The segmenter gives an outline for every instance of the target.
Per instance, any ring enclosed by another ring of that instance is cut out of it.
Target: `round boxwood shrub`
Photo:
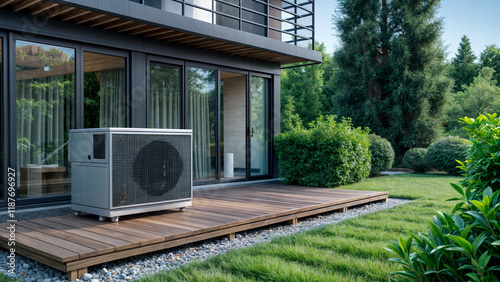
[[[430,168],[424,164],[424,157],[427,150],[428,149],[422,148],[412,148],[406,152],[403,158],[403,162],[405,166],[409,168],[418,173],[423,173],[427,172],[431,169]]]
[[[370,170],[370,162],[371,156],[369,148],[370,144],[367,135],[367,129],[354,128],[350,119],[339,122],[335,122],[335,116],[319,117],[315,122],[311,123],[309,129],[298,127],[277,135],[274,140],[275,149],[279,162],[280,176],[285,179],[285,183],[308,186],[325,187],[333,187],[360,181],[368,177]]]
[[[461,175],[462,170],[458,168],[459,164],[457,160],[464,162],[467,158],[467,152],[470,147],[469,143],[467,143],[467,140],[456,136],[450,136],[438,140],[430,145],[427,150],[424,157],[424,164],[427,166],[440,171],[444,171],[450,174],[455,175]]]
[[[371,170],[370,175],[372,176],[379,175],[381,172],[389,170],[392,166],[394,161],[395,154],[392,146],[390,142],[386,139],[374,134],[368,135],[371,145],[370,144],[371,160]]]

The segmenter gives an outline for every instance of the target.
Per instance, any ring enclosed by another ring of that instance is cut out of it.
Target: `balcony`
[[[130,0],[130,1],[210,23],[248,32],[259,35],[268,37],[303,47],[314,46],[314,4],[314,0],[291,0],[287,1],[275,0],[164,0]]]
[[[314,43],[314,0],[105,0],[0,0],[0,20],[4,28],[26,32],[32,32],[25,27],[35,26],[34,34],[42,21],[44,26],[56,27],[57,31],[53,33],[66,39],[71,39],[71,32],[66,33],[72,25],[81,25],[136,37],[141,37],[148,41],[152,39],[186,47],[206,50],[282,65],[303,62],[322,62],[322,53],[306,48]],[[62,26],[62,21],[68,25]]]

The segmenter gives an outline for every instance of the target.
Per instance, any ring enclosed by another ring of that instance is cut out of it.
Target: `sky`
[[[438,10],[438,17],[442,17],[444,22],[444,30],[442,36],[442,40],[447,49],[449,61],[453,58],[458,48],[462,36],[465,35],[470,39],[472,49],[477,58],[487,45],[495,44],[500,48],[500,0],[441,0],[441,6]],[[337,31],[333,29],[332,18],[336,11],[337,0],[315,0],[315,31],[316,41],[324,42],[328,52],[331,53],[339,47],[340,43],[336,35]]]

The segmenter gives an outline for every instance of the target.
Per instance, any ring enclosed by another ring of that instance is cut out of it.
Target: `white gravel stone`
[[[178,267],[195,260],[203,260],[235,248],[246,247],[270,240],[275,237],[290,235],[330,224],[334,224],[352,218],[369,213],[390,208],[410,201],[408,200],[390,198],[388,202],[370,204],[350,209],[344,213],[330,213],[301,220],[295,225],[274,225],[270,227],[236,233],[236,238],[232,240],[223,237],[186,245],[179,247],[106,263],[88,268],[89,272],[85,274],[79,279],[74,282],[83,281],[127,281],[139,279],[145,275]],[[62,281],[67,282],[66,274],[20,255],[16,255],[16,277],[23,281]],[[2,266],[7,265],[7,251],[2,249],[0,253],[0,271],[6,274],[8,269]]]

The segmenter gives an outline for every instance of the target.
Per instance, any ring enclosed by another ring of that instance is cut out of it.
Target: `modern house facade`
[[[298,62],[321,63],[321,53],[307,48],[314,45],[314,0],[0,0],[0,43],[1,169],[0,206],[6,207],[15,199],[16,206],[47,205],[69,200],[71,195],[71,168],[68,155],[69,129],[81,128],[123,127],[193,129],[193,182],[195,186],[236,181],[247,181],[278,178],[277,162],[272,149],[273,136],[279,132],[280,110],[280,73],[283,66]],[[15,185],[17,193],[9,195],[9,188]]]

